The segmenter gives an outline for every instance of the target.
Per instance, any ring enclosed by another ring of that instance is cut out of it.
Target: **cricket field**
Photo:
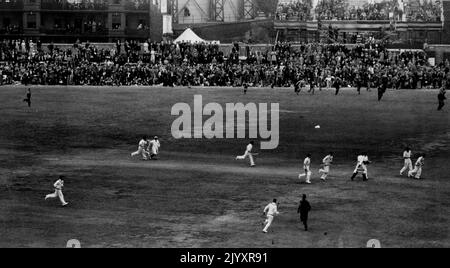
[[[78,239],[83,247],[264,247],[366,247],[367,240],[378,239],[383,247],[450,247],[450,107],[437,111],[437,90],[410,90],[388,91],[381,102],[377,102],[376,90],[358,95],[354,89],[345,89],[337,97],[332,90],[319,91],[313,96],[303,91],[298,97],[291,89],[251,88],[246,96],[237,88],[79,87],[32,87],[32,108],[23,103],[27,87],[0,87],[0,247],[64,247],[69,239]],[[256,159],[257,167],[249,169],[247,161],[236,161],[234,156],[243,154],[249,139],[176,139],[172,137],[171,126],[176,117],[171,115],[171,107],[178,102],[193,103],[194,95],[202,95],[203,103],[216,102],[225,107],[225,103],[279,103],[279,121],[280,143],[277,149],[260,152]],[[415,162],[419,153],[427,153],[422,180],[414,180],[398,174],[403,165],[402,153],[405,146],[412,147]],[[140,137],[144,135],[161,137],[161,153],[158,161],[143,161],[131,158],[130,153],[136,150]],[[350,181],[358,153],[367,151],[370,161],[368,182]],[[280,212],[268,234],[262,234],[263,208],[274,198],[278,199]],[[44,196],[53,191],[53,184],[60,174],[66,176],[64,194],[70,206],[62,208],[58,200],[44,201]],[[312,207],[308,232],[304,232],[296,210],[302,194],[307,194]],[[306,153],[312,153],[312,185],[301,184],[297,177]],[[318,173],[322,158],[330,151],[335,152],[334,163],[327,183],[320,181]]]

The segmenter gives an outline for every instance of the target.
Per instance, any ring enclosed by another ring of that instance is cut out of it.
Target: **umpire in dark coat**
[[[311,210],[311,207],[309,203],[306,199],[306,195],[304,194],[302,197],[302,199],[298,208],[298,212],[300,215],[300,219],[304,226],[306,232],[308,230],[308,226],[307,224],[309,211]]]

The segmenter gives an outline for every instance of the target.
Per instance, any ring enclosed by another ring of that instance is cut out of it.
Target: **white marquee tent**
[[[199,37],[192,29],[188,28],[178,37],[178,38],[174,40],[174,43],[180,43],[184,42],[193,43],[219,43],[216,41],[207,41]]]

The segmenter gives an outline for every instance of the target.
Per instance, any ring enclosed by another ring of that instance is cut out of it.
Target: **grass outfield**
[[[0,247],[64,247],[68,239],[77,238],[84,247],[364,247],[369,239],[380,239],[382,247],[450,247],[450,186],[448,166],[450,158],[450,118],[447,106],[442,112],[437,112],[437,91],[388,91],[380,104],[376,100],[376,91],[364,92],[359,97],[354,90],[343,90],[340,96],[334,96],[333,91],[322,91],[313,96],[304,92],[298,97],[289,89],[251,89],[245,97],[239,89],[195,89],[147,88],[33,87],[33,106],[29,110],[23,102],[26,87],[0,87]],[[241,102],[278,102],[280,106],[280,145],[276,150],[264,152],[256,159],[258,166],[253,169],[247,168],[247,162],[236,162],[233,157],[243,153],[247,140],[176,140],[169,134],[174,117],[170,115],[172,105],[179,102],[192,103],[194,94],[201,94],[204,102],[232,103]],[[426,152],[427,157],[421,182],[397,175],[403,164],[402,149],[409,144],[415,153]],[[162,149],[159,161],[145,162],[130,158],[129,154],[136,149],[138,140],[144,134],[161,136]],[[369,167],[369,183],[349,180],[355,164],[356,154],[362,150],[367,151],[373,163]],[[268,235],[262,233],[262,209],[273,198],[278,198],[281,212]],[[52,184],[61,173],[67,177],[64,193],[70,205],[63,209],[57,200],[44,201],[44,196],[52,191]],[[313,209],[310,215],[310,232],[302,231],[296,211],[302,193],[307,194]],[[300,184],[297,178],[304,155],[312,152],[313,185]],[[325,183],[321,182],[317,173],[321,160],[329,150],[336,153],[329,180]]]

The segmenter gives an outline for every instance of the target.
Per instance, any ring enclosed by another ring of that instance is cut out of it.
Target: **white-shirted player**
[[[323,168],[319,170],[319,173],[322,173],[321,180],[325,181],[327,178],[330,171],[330,167],[333,162],[333,152],[331,152],[322,160],[323,166]]]
[[[409,174],[409,171],[413,170],[411,156],[412,156],[412,152],[410,148],[408,147],[404,150],[403,155],[404,162],[404,166],[401,170],[400,173],[401,176],[407,169]]]
[[[247,146],[244,155],[236,157],[236,160],[243,160],[247,158],[248,157],[250,162],[250,166],[253,167],[257,165],[255,164],[252,151],[254,146],[254,142],[252,140]]]
[[[45,200],[52,198],[56,198],[58,197],[60,199],[62,206],[67,206],[68,204],[69,203],[65,201],[64,196],[62,192],[62,188],[64,187],[64,177],[62,176],[60,176],[58,180],[54,183],[55,192],[52,194],[50,194],[46,195]]]
[[[308,154],[304,160],[303,163],[303,168],[305,172],[301,174],[299,174],[298,178],[301,179],[302,177],[306,177],[305,183],[306,182],[307,184],[311,184],[311,181],[310,181],[312,173],[310,168],[311,166],[311,154]]]
[[[368,180],[368,173],[367,166],[370,162],[367,153],[363,153],[357,156],[357,164],[355,169],[351,178],[352,182],[355,179],[359,172],[362,172],[363,180],[366,181]]]
[[[159,148],[161,147],[160,142],[158,136],[155,136],[153,140],[151,140],[148,144],[148,151],[150,154],[150,158],[152,159],[156,159],[156,158],[159,153]]]
[[[425,154],[422,154],[417,160],[415,164],[415,168],[408,173],[408,177],[412,178],[419,179],[421,178],[422,170],[422,169],[424,165],[425,158]],[[413,175],[414,173],[415,175],[415,176]]]
[[[265,226],[263,230],[264,233],[267,233],[269,228],[271,225],[275,216],[276,216],[279,214],[277,206],[277,199],[274,199],[272,203],[268,204],[264,209],[264,214],[266,217],[266,219],[264,223]]]
[[[134,157],[140,155],[142,156],[142,160],[148,160],[149,153],[146,149],[148,142],[147,136],[143,136],[143,137],[140,141],[138,146],[138,150],[130,155],[132,156],[130,157]]]

